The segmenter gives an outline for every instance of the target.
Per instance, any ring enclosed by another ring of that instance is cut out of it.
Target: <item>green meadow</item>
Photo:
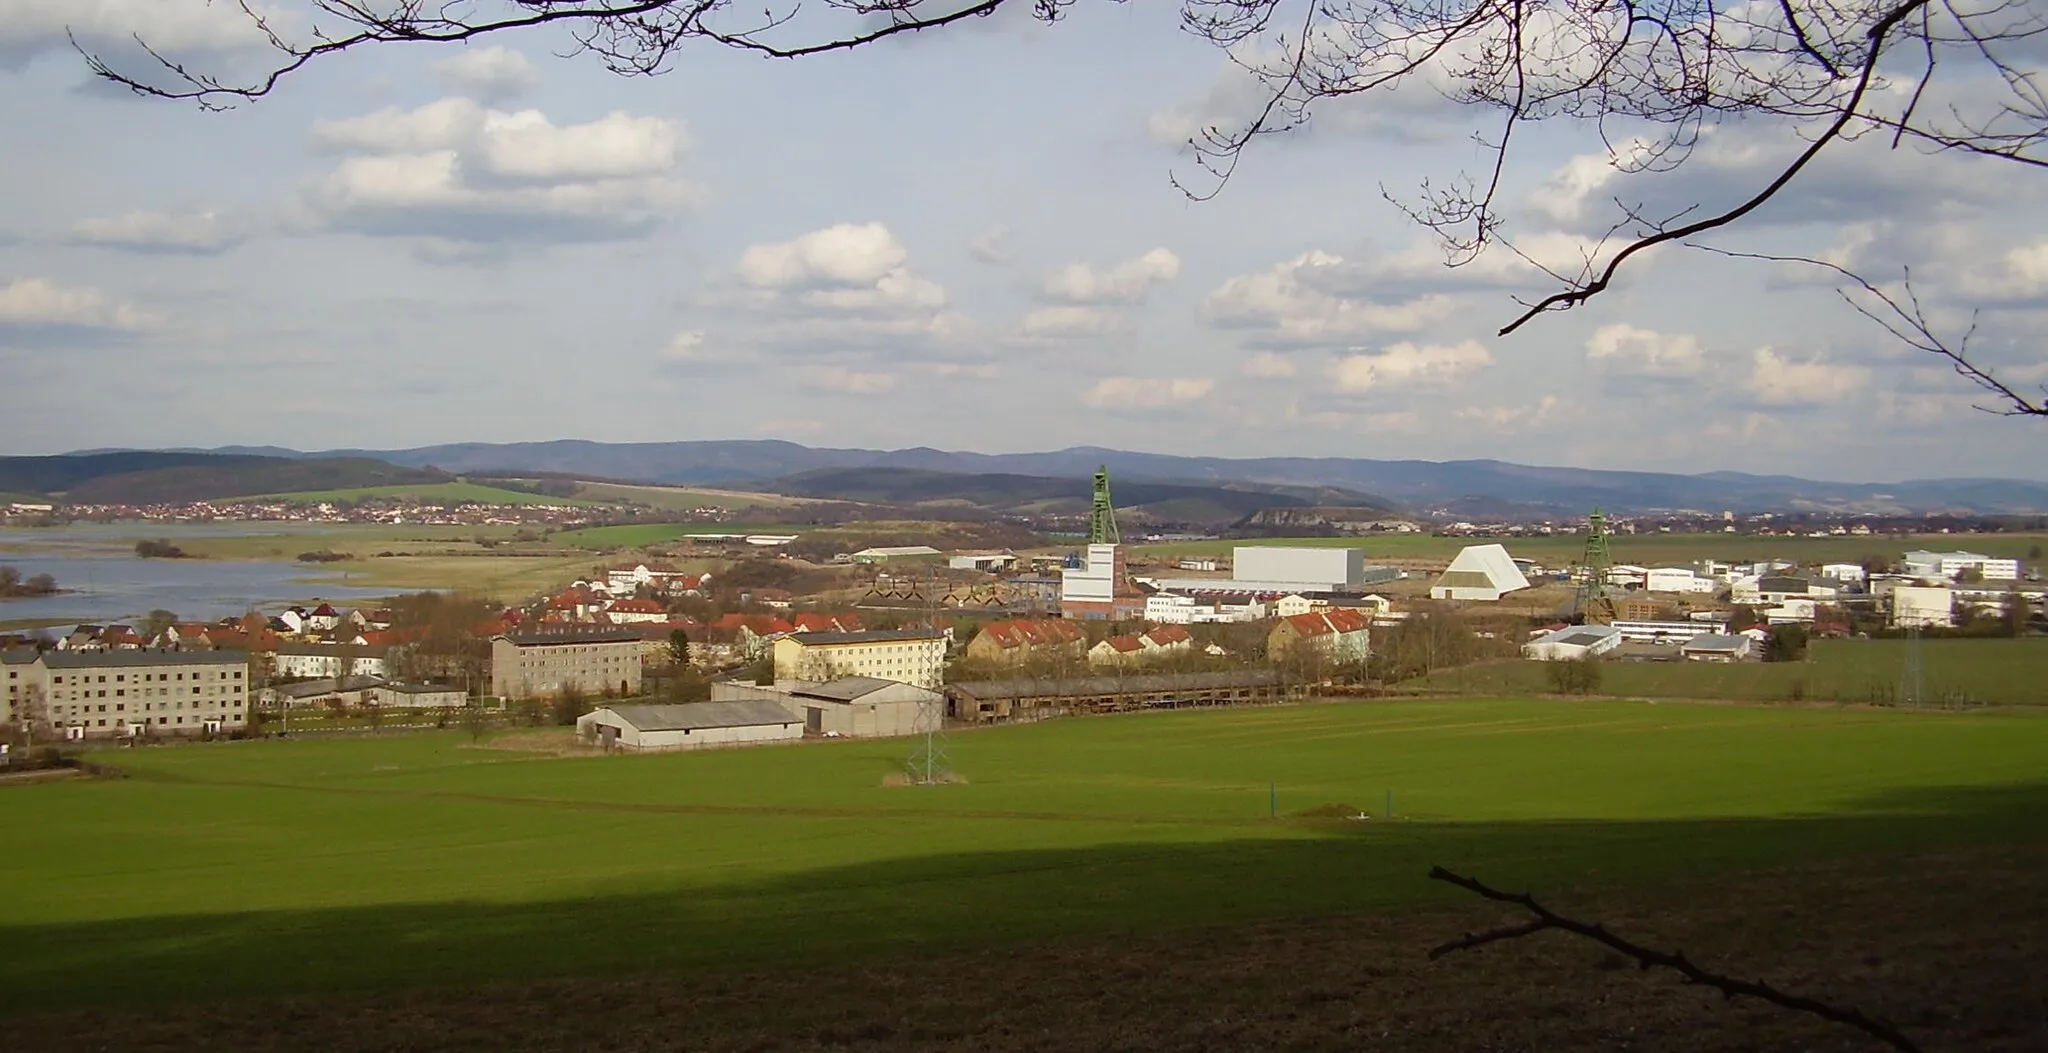
[[[1945,713],[1546,700],[1467,700],[1332,704],[1073,719],[954,734],[947,746],[962,784],[888,786],[910,748],[906,741],[830,742],[689,754],[562,757],[473,746],[463,733],[255,742],[103,752],[128,778],[0,787],[0,902],[0,1008],[130,1005],[208,994],[278,995],[629,972],[788,966],[1262,919],[1399,910],[1451,898],[1424,876],[1438,862],[1508,885],[1552,890],[1697,878],[1810,859],[1885,856],[1944,847],[2042,838],[2048,794],[2048,712],[2014,709]]]
[[[594,506],[598,501],[556,497],[461,481],[443,483],[378,486],[322,491],[305,491],[264,495],[239,499],[251,501],[282,501],[306,504],[379,500],[397,500],[448,504],[464,502],[505,505],[549,505]]]

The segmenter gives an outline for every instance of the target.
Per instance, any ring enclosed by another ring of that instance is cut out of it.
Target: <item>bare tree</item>
[[[1322,105],[1417,89],[1436,92],[1483,123],[1478,171],[1424,184],[1412,200],[1381,191],[1440,239],[1450,267],[1466,265],[1494,246],[1536,263],[1508,237],[1497,203],[1527,126],[1553,120],[1598,127],[1612,165],[1627,173],[1669,176],[1688,163],[1710,127],[1741,125],[1780,133],[1788,156],[1715,201],[1694,201],[1657,210],[1615,200],[1612,224],[1573,267],[1542,266],[1555,291],[1523,301],[1499,331],[1509,335],[1542,314],[1578,307],[1613,286],[1647,251],[1734,227],[1804,177],[1818,157],[1848,141],[1881,136],[1893,148],[1990,158],[2030,168],[2048,167],[2048,96],[2031,67],[2048,19],[2034,0],[1780,0],[1732,5],[1708,0],[1181,0],[1182,28],[1218,48],[1257,82],[1263,100],[1241,119],[1210,124],[1188,141],[1203,178],[1175,182],[1193,198],[1220,193],[1252,142],[1303,126]],[[785,0],[758,11],[720,0],[309,0],[317,17],[306,27],[280,25],[248,0],[237,0],[275,52],[269,69],[245,80],[224,79],[140,42],[146,56],[140,68],[85,52],[93,73],[140,93],[219,107],[267,95],[288,75],[325,56],[384,43],[457,43],[559,26],[579,49],[621,75],[653,75],[670,67],[689,44],[711,44],[784,59],[851,49],[896,36],[943,29],[1011,7],[1057,23],[1076,0]],[[1952,341],[1935,338],[1916,300],[1849,274],[1852,288],[1879,295],[1874,315],[1909,345],[1946,359],[2012,414],[2042,416],[2042,401],[2003,384]]]

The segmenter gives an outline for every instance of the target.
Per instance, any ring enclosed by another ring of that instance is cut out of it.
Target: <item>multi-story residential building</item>
[[[1332,608],[1328,610],[1279,619],[1268,635],[1267,650],[1269,657],[1278,659],[1303,649],[1319,652],[1325,660],[1337,662],[1363,662],[1370,656],[1369,617],[1361,611],[1348,608]]]
[[[947,643],[943,632],[926,629],[850,632],[812,632],[776,637],[772,646],[775,678],[821,682],[848,676],[860,676],[900,682],[931,689],[941,687]]]
[[[491,693],[504,698],[529,698],[559,695],[570,689],[594,696],[614,692],[621,696],[636,696],[641,690],[643,641],[639,632],[613,628],[571,627],[559,629],[518,630],[492,638]]]
[[[248,654],[238,651],[179,652],[134,650],[76,652],[55,650],[39,654],[14,652],[0,660],[7,677],[8,721],[32,721],[68,738],[94,738],[220,734],[246,727],[249,709]]]

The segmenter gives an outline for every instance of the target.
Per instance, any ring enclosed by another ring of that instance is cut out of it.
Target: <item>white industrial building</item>
[[[1711,594],[1717,591],[1719,583],[1711,577],[1702,577],[1690,568],[1650,568],[1644,574],[1644,586],[1647,591],[1654,593]]]
[[[1582,625],[1564,627],[1532,640],[1523,647],[1525,657],[1538,661],[1566,661],[1595,657],[1616,649],[1623,641],[1623,634],[1612,625]]]
[[[1819,572],[1821,577],[1841,582],[1864,582],[1867,577],[1867,572],[1861,564],[1851,563],[1830,563],[1821,565]]]
[[[1723,634],[1717,633],[1694,637],[1681,645],[1681,656],[1688,661],[1723,663],[1737,662],[1748,658],[1752,652],[1753,642],[1749,636],[1737,634]]]
[[[1649,642],[1681,642],[1701,636],[1728,632],[1728,622],[1689,619],[1683,621],[1621,620],[1611,623],[1626,640]]]
[[[1891,625],[1895,627],[1919,628],[1930,627],[1949,627],[1953,625],[1955,601],[1953,590],[1943,587],[1901,586],[1891,590]]]
[[[1146,596],[1144,614],[1145,621],[1161,624],[1193,624],[1261,621],[1267,614],[1267,604],[1246,596],[1201,597],[1162,591]]]
[[[1070,618],[1111,619],[1119,616],[1119,599],[1135,606],[1136,596],[1123,597],[1127,569],[1121,544],[1089,544],[1082,566],[1063,568],[1060,581],[1060,604],[1063,615]]]
[[[1504,594],[1528,588],[1529,583],[1502,545],[1495,543],[1465,547],[1429,591],[1432,599],[1447,600],[1498,601]]]
[[[1289,546],[1241,546],[1233,548],[1233,578],[1241,581],[1292,582],[1314,591],[1339,591],[1365,584],[1364,550],[1356,548]]]
[[[800,739],[804,732],[804,719],[785,706],[769,701],[733,701],[677,704],[627,704],[603,706],[577,720],[577,734],[582,741],[603,746],[608,750],[661,751],[695,749]]]
[[[1975,569],[1986,579],[2017,579],[2020,575],[2019,560],[1999,558],[1963,551],[1939,552],[1917,550],[1905,553],[1904,571],[1913,577],[1952,580],[1964,570]]]

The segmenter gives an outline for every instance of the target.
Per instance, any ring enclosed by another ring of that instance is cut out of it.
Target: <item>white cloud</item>
[[[1117,331],[1122,325],[1122,317],[1117,311],[1103,308],[1067,305],[1042,307],[1030,311],[1023,317],[1022,328],[1025,336],[1053,338],[1097,336]]]
[[[444,256],[463,259],[466,245],[527,241],[568,242],[640,236],[692,202],[695,191],[675,174],[685,143],[681,126],[670,119],[614,113],[587,123],[557,126],[536,109],[509,113],[488,109],[466,98],[447,98],[409,110],[389,108],[356,118],[319,123],[313,130],[316,145],[351,155],[307,188],[303,199],[314,225],[366,233],[434,238],[456,246]]]
[[[662,353],[663,358],[676,361],[691,361],[702,360],[707,357],[705,330],[696,329],[677,332]]]
[[[797,380],[809,387],[851,394],[880,394],[892,390],[896,385],[895,377],[884,373],[859,371],[836,365],[820,365],[807,367],[797,371]]]
[[[146,72],[155,63],[133,46],[138,37],[165,56],[214,55],[267,48],[267,39],[237,4],[180,2],[165,0],[8,0],[0,6],[0,67],[18,66],[40,51],[69,51],[69,33],[92,51],[113,49],[139,63],[138,72]],[[252,4],[253,10],[282,28],[291,20],[287,14],[270,5]]]
[[[1616,372],[1646,376],[1679,377],[1695,376],[1704,371],[1706,364],[1705,350],[1694,336],[1683,334],[1666,334],[1625,324],[1611,324],[1596,330],[1586,343],[1586,359],[1607,366]]]
[[[1417,330],[1451,317],[1455,304],[1445,295],[1427,295],[1403,302],[1380,303],[1325,291],[1324,280],[1347,266],[1342,257],[1316,249],[1262,272],[1230,278],[1208,294],[1203,305],[1203,317],[1219,327],[1264,330],[1275,341],[1297,345],[1341,344],[1383,332]]]
[[[178,215],[141,211],[135,211],[116,217],[86,219],[75,225],[69,239],[75,243],[146,252],[217,254],[242,243],[248,235],[246,224],[212,211]]]
[[[906,312],[938,311],[946,306],[947,299],[944,287],[899,267],[882,275],[870,286],[854,288],[829,288],[808,290],[801,295],[804,303],[835,310],[894,314]]]
[[[1081,402],[1099,408],[1157,408],[1187,403],[1208,397],[1214,387],[1211,378],[1143,378],[1127,376],[1115,376],[1101,379],[1081,396]]]
[[[465,93],[480,99],[495,100],[515,97],[538,84],[537,72],[523,53],[500,46],[469,47],[453,56],[436,62],[434,68],[451,90]]]
[[[1534,403],[1513,405],[1472,406],[1459,409],[1458,416],[1462,419],[1483,423],[1498,431],[1519,428],[1533,428],[1549,422],[1563,402],[1555,395],[1544,395]]]
[[[1397,387],[1443,383],[1494,364],[1494,359],[1484,346],[1472,339],[1453,345],[1420,345],[1404,342],[1393,345],[1378,353],[1349,355],[1338,358],[1330,365],[1330,375],[1338,392],[1359,393],[1383,387]]]
[[[1869,370],[1859,366],[1827,363],[1818,359],[1800,362],[1786,358],[1769,347],[1761,347],[1752,352],[1753,366],[1746,385],[1747,392],[1757,401],[1767,405],[1787,406],[1831,404],[1855,396],[1867,385]]]
[[[88,287],[66,287],[42,278],[22,278],[0,287],[0,327],[88,329],[124,332],[137,332],[157,325],[155,316],[129,305],[112,301],[99,289]]]
[[[1007,265],[1015,260],[1015,253],[1007,244],[1010,232],[1006,226],[996,226],[971,240],[968,245],[969,254],[979,262],[998,266]]]
[[[1241,371],[1247,375],[1262,378],[1280,378],[1294,376],[1297,371],[1294,362],[1283,355],[1273,352],[1263,352],[1254,356],[1243,364]]]
[[[737,271],[743,281],[756,287],[775,288],[825,285],[847,287],[872,286],[906,265],[909,253],[883,223],[873,222],[861,224],[841,224],[808,233],[787,242],[751,246],[742,254]]]
[[[1041,294],[1050,301],[1074,304],[1135,303],[1143,301],[1154,287],[1174,280],[1180,272],[1180,261],[1174,253],[1164,248],[1155,248],[1139,257],[1121,262],[1103,271],[1083,262],[1069,264],[1046,275],[1041,286]]]

